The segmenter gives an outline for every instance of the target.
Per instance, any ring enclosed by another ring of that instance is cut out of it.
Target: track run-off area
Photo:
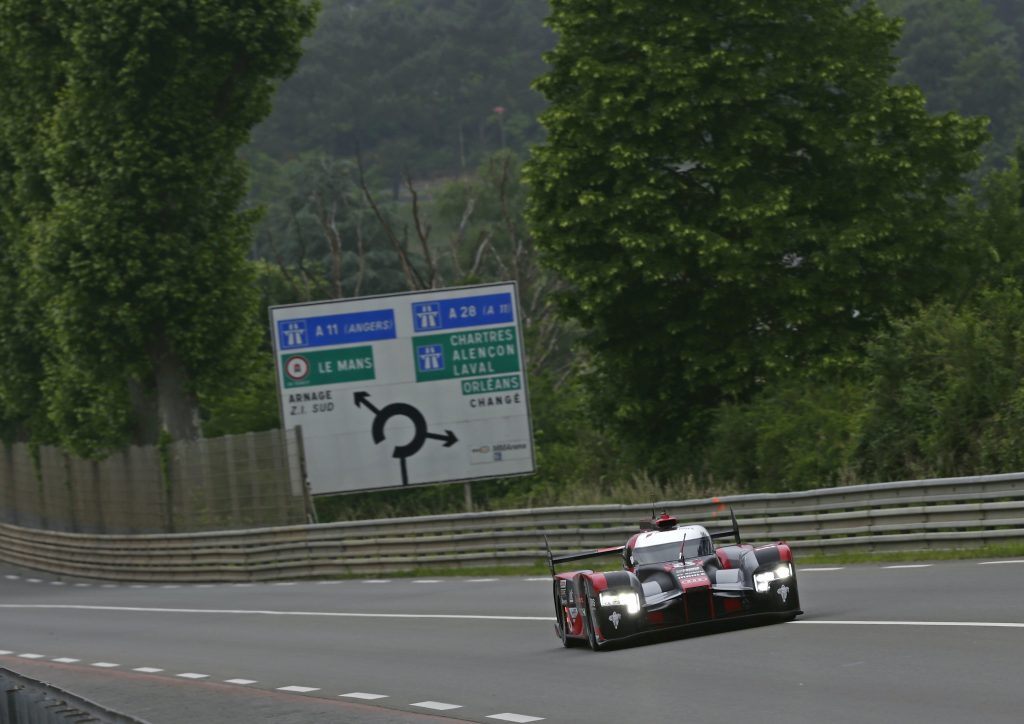
[[[563,649],[554,632],[549,577],[389,578],[261,584],[122,584],[66,578],[0,565],[0,665],[155,724],[242,722],[608,722],[651,720],[794,722],[1021,722],[1024,710],[1024,559],[801,567],[797,558],[803,616],[793,623],[732,626],[707,632],[650,639],[596,653],[586,648]]]

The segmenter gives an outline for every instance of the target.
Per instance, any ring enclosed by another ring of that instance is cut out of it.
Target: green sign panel
[[[521,377],[518,373],[513,375],[508,375],[462,380],[461,387],[463,396],[502,392],[518,391],[522,389]]]
[[[416,364],[416,381],[421,382],[471,377],[479,377],[520,371],[516,326],[482,330],[466,331],[416,337],[411,340]]]
[[[321,351],[305,351],[300,354],[287,354],[281,356],[281,366],[284,373],[284,388],[305,387],[375,379],[374,358],[372,345]]]

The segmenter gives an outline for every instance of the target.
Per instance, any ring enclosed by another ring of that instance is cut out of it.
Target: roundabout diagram
[[[369,401],[369,392],[359,391],[353,397],[355,406],[365,408],[374,414],[371,430],[374,443],[380,445],[385,439],[385,426],[391,418],[404,417],[413,425],[413,434],[411,439],[394,447],[392,456],[400,461],[401,478],[403,487],[409,483],[407,460],[421,450],[428,439],[442,441],[444,447],[450,448],[459,440],[451,430],[445,430],[443,434],[429,431],[427,422],[421,411],[412,405],[402,402],[391,403],[380,408]]]

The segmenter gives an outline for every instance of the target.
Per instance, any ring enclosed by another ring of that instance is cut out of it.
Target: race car
[[[641,525],[641,531],[631,536],[625,545],[554,556],[547,545],[548,561],[553,579],[555,630],[565,647],[586,642],[595,652],[610,643],[653,632],[756,616],[792,620],[801,613],[795,566],[791,549],[785,542],[756,546],[742,543],[735,514],[731,512],[732,528],[711,532],[701,525],[679,525],[676,519],[664,512]],[[599,572],[588,570],[556,573],[557,564],[604,555],[621,555],[622,570]],[[734,537],[735,544],[715,547],[715,539]]]

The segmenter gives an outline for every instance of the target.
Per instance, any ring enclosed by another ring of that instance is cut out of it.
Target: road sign
[[[302,425],[307,472],[314,495],[529,474],[536,469],[528,401],[516,285],[512,283],[496,284],[274,307],[270,311],[282,420],[287,429]]]

